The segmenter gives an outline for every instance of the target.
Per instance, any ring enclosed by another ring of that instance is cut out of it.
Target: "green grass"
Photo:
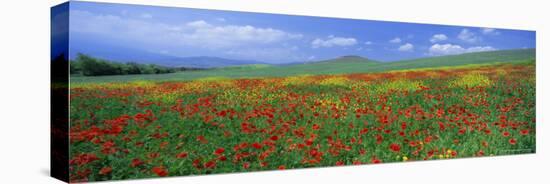
[[[281,66],[259,65],[249,65],[194,71],[189,71],[166,74],[138,75],[100,76],[95,77],[71,76],[71,83],[108,82],[124,82],[140,80],[161,81],[171,81],[190,80],[213,77],[234,78],[252,78],[275,77],[280,77],[309,74],[310,75],[324,75],[335,74],[358,73],[387,72],[385,71],[416,69],[428,68],[449,67],[468,65],[492,64],[505,63],[514,63],[523,62],[535,59],[535,49],[520,49],[516,50],[507,50],[464,54],[458,55],[434,57],[400,61],[388,62],[378,62],[357,57],[344,57],[336,59],[312,63]]]

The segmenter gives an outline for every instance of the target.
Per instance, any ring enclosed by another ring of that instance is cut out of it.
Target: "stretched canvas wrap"
[[[51,138],[52,176],[67,182],[100,181],[319,167],[418,161],[535,153],[535,31],[331,18],[197,9],[71,1],[51,8],[51,87],[52,101]]]

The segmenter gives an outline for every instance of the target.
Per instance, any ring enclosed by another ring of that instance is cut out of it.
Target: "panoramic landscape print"
[[[62,8],[52,8],[52,65],[65,62],[69,73],[68,136],[68,177],[71,182],[97,181],[303,168],[420,161],[535,153],[535,87],[536,47],[534,31],[331,18],[180,8],[84,2],[71,2]]]

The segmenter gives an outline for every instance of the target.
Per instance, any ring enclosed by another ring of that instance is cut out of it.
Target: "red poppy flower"
[[[444,123],[440,122],[438,122],[439,128],[440,130],[444,131],[446,129],[446,125]]]
[[[375,157],[374,156],[371,160],[371,163],[375,164],[382,163],[382,161]]]
[[[157,166],[152,168],[152,172],[153,172],[158,175],[158,176],[163,177],[168,175],[168,171],[162,166]]]
[[[405,136],[405,132],[401,131],[399,131],[399,135],[403,137]]]
[[[104,167],[99,171],[100,176],[101,175],[104,175],[109,174],[112,170],[112,168],[108,166]]]
[[[509,135],[511,134],[507,131],[506,131],[501,134],[505,137],[511,136]]]
[[[223,148],[219,148],[215,150],[214,154],[219,155],[223,154],[225,151],[225,149]]]
[[[528,135],[529,134],[529,130],[527,129],[523,129],[525,130],[521,130],[520,133],[522,135]]]
[[[177,153],[176,158],[185,158],[189,155],[188,154],[187,152],[182,152],[178,154]]]
[[[367,128],[362,128],[364,129],[360,130],[359,134],[361,135],[365,135],[364,134],[368,133],[369,129]]]
[[[383,140],[383,137],[379,134],[377,134],[376,137],[376,144],[381,144]]]
[[[141,159],[136,158],[132,160],[131,167],[135,167],[139,166],[143,164],[143,161],[139,160]]]
[[[512,138],[510,139],[509,140],[509,144],[514,145],[517,143],[517,140],[513,138]]]
[[[115,143],[111,140],[109,141],[105,141],[107,142],[103,143],[102,148],[102,153],[107,154],[111,154],[116,152],[115,145]]]
[[[252,144],[253,147],[257,149],[261,149],[263,147],[262,144],[261,144],[257,142],[256,142]]]
[[[270,140],[275,141],[276,141],[280,138],[278,136],[274,135],[275,136],[271,136],[270,139]]]
[[[341,166],[345,164],[344,163],[343,161],[337,161],[336,164],[337,166]]]
[[[477,154],[477,156],[483,156],[484,155],[484,151],[483,150],[479,150]]]
[[[244,169],[248,169],[250,167],[250,163],[246,162],[244,164],[243,162],[243,167]]]
[[[425,143],[430,143],[432,141],[433,137],[431,136],[427,136],[424,140]]]
[[[312,149],[309,151],[309,155],[313,157],[316,157],[322,155],[322,151],[321,153],[318,149]]]
[[[197,159],[193,160],[192,164],[195,168],[199,169],[202,168],[201,160],[200,159]]]
[[[286,168],[286,166],[282,165],[281,165],[277,168],[280,170],[285,170]]]
[[[204,165],[205,168],[212,168],[216,167],[216,163],[213,159],[212,161],[206,162]]]
[[[203,144],[204,144],[208,143],[208,139],[207,141],[206,138],[203,136],[197,136],[196,140],[197,138],[197,142],[198,141],[202,143]]]
[[[401,150],[401,146],[395,143],[393,143],[390,145],[390,149],[395,152],[399,152]]]
[[[306,145],[311,146],[313,144],[314,140],[310,138],[308,139],[307,139],[304,141]]]
[[[155,152],[156,153],[152,153],[148,154],[148,157],[152,159],[159,157],[161,155],[159,153]]]
[[[315,124],[312,126],[313,130],[319,130],[320,128],[321,127],[317,124]]]

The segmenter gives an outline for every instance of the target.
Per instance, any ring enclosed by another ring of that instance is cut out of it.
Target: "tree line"
[[[190,68],[180,67],[179,68],[167,67],[151,64],[139,64],[134,62],[120,63],[97,58],[87,55],[79,53],[75,59],[71,60],[70,65],[70,74],[80,74],[86,76],[118,75],[143,74],[158,74],[171,73],[180,71],[193,70],[198,70],[194,68]]]

